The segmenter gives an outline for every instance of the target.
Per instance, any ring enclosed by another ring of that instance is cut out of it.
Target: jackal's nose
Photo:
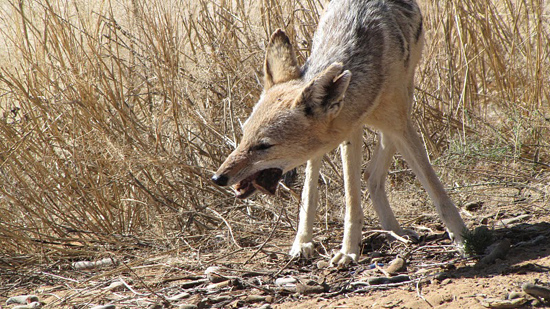
[[[214,183],[220,186],[226,186],[229,180],[227,176],[222,174],[223,175],[214,175],[211,179]]]

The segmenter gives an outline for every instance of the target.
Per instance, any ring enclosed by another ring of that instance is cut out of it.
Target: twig
[[[228,228],[230,235],[234,243],[238,248],[242,249],[242,248],[237,242],[234,237],[231,226],[223,216],[216,211],[210,208],[211,207],[205,207],[212,212],[217,216],[225,223]]]
[[[154,295],[160,299],[161,299],[163,304],[169,304],[169,301],[164,296],[157,293],[147,284],[143,281],[141,277],[136,274],[134,270],[130,267],[121,259],[120,262],[123,265],[129,270],[132,275],[138,279],[141,283],[150,293],[150,294]],[[140,295],[128,286],[122,278],[120,278],[121,282],[127,286],[130,290],[138,295]],[[141,294],[141,296],[148,296],[150,295]]]
[[[419,287],[421,280],[418,280],[416,283],[416,288],[417,296],[423,300],[432,308],[433,308],[433,306],[422,294]]]
[[[223,259],[236,253],[240,252],[244,250],[244,248],[241,248],[234,250],[224,255],[219,256],[207,261],[206,260],[206,264],[210,264],[218,260]]]
[[[280,276],[278,275],[289,265],[295,260],[299,258],[295,257],[290,257],[292,258],[276,272],[273,276],[274,277]]]
[[[274,233],[277,229],[279,225],[280,220],[282,216],[283,208],[283,206],[279,207],[281,208],[279,215],[278,215],[276,223],[274,227],[271,231],[269,235],[266,239],[254,253],[242,264],[245,265],[251,261],[257,254],[259,252],[260,252],[267,243],[272,237]]]
[[[148,294],[140,293],[134,290],[124,279],[120,278],[119,277],[120,282],[133,293],[138,296],[148,296],[152,295],[150,293]]]
[[[388,234],[398,240],[406,244],[410,244],[413,242],[400,236],[394,232],[393,231],[383,230],[371,230],[368,232],[377,233],[383,233]]]
[[[57,275],[45,272],[42,271],[41,273],[45,275],[50,276],[55,278],[60,279],[77,283],[80,283],[80,281],[70,278],[64,277]]]
[[[354,282],[350,283],[350,285],[355,286],[363,285],[367,285],[366,287],[359,289],[351,291],[357,293],[368,292],[374,290],[381,290],[404,285],[412,283],[416,283],[417,281],[421,280],[420,278],[412,280],[395,283],[391,283],[376,285],[370,285],[366,282]]]

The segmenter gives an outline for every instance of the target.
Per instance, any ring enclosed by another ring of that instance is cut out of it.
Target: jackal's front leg
[[[363,132],[361,128],[353,133],[349,140],[345,142],[341,145],[341,154],[343,162],[343,167],[345,188],[346,208],[344,222],[344,236],[341,250],[331,259],[331,265],[345,266],[353,261],[356,262],[360,254],[361,233],[363,222],[363,213],[361,205],[361,172]]]
[[[317,187],[320,169],[322,161],[322,157],[310,159],[307,163],[304,187],[302,191],[299,215],[299,222],[297,234],[293,245],[290,252],[290,256],[309,258],[313,256],[314,248],[312,241],[313,235],[313,224],[315,219],[317,203],[318,203],[318,187]]]

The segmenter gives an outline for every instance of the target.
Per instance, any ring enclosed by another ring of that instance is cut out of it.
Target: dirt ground
[[[522,284],[529,282],[550,282],[550,247],[547,241],[543,246],[531,247],[518,247],[511,250],[506,258],[483,270],[477,270],[470,266],[462,266],[448,272],[450,277],[441,281],[431,280],[418,287],[414,284],[410,284],[400,287],[384,290],[370,291],[363,294],[348,294],[332,299],[320,298],[310,298],[277,305],[273,308],[411,308],[466,308],[485,308],[480,301],[489,298],[498,298],[505,299],[507,294],[514,292],[520,292]],[[534,304],[526,304],[512,308],[532,308]],[[541,304],[536,307],[549,307],[549,303]]]
[[[330,256],[325,253],[337,248],[342,235],[341,222],[329,222],[328,228],[319,229],[315,237],[318,256],[310,261],[289,261],[287,254],[294,231],[273,222],[273,234],[266,234],[256,241],[236,233],[233,240],[242,246],[237,248],[222,234],[210,238],[209,250],[197,250],[185,244],[174,250],[159,250],[145,249],[105,252],[104,256],[115,261],[82,268],[75,266],[77,261],[98,261],[88,258],[28,262],[24,257],[0,259],[0,304],[5,304],[10,297],[21,295],[37,295],[43,308],[91,308],[95,306],[111,304],[115,306],[102,308],[259,308],[393,308],[485,308],[483,304],[492,299],[504,300],[511,292],[521,292],[523,283],[534,283],[540,286],[550,286],[550,209],[547,198],[547,187],[517,190],[516,184],[512,189],[504,186],[491,192],[491,198],[461,206],[461,212],[470,228],[486,225],[492,233],[495,244],[509,239],[509,251],[485,267],[475,267],[481,257],[462,258],[446,236],[443,227],[434,214],[420,214],[407,224],[422,236],[418,242],[409,244],[399,241],[390,242],[384,233],[372,232],[376,224],[374,220],[368,221],[364,227],[363,254],[358,264],[345,269],[337,269],[323,265]],[[397,257],[405,257],[406,267],[396,274],[407,278],[404,282],[377,284],[366,283],[374,277],[388,277],[384,270]],[[522,305],[504,307],[495,305],[491,308],[541,308],[550,306],[549,300],[526,296]],[[277,284],[279,278],[294,281],[285,285]],[[1,308],[13,308],[17,305],[11,302]],[[207,277],[208,267],[218,267]],[[221,241],[216,248],[211,243]]]

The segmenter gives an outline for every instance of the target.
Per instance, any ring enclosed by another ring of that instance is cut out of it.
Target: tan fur
[[[271,88],[274,84],[281,83],[299,78],[300,74],[300,69],[298,65],[294,51],[286,35],[280,30],[273,32],[267,49],[266,58],[264,64],[264,88],[267,89]]]
[[[355,45],[345,46],[350,40],[337,41],[344,35],[353,35],[336,23],[342,20],[338,14],[354,14],[338,7],[342,3],[358,10],[356,14],[386,14],[387,10],[376,11],[377,7],[367,7],[373,3],[333,1],[320,25],[320,40],[326,37],[331,41],[314,45],[311,57],[301,73],[289,40],[281,29],[273,34],[267,47],[264,69],[265,79],[264,92],[243,128],[243,138],[240,144],[220,167],[213,179],[223,185],[233,185],[260,171],[276,168],[285,172],[307,161],[306,178],[303,191],[298,230],[290,255],[309,257],[313,254],[313,224],[318,197],[317,186],[322,155],[340,145],[343,163],[346,203],[344,223],[344,237],[341,250],[331,259],[332,264],[344,265],[356,260],[360,254],[361,231],[363,223],[363,214],[361,206],[361,188],[362,134],[365,123],[379,131],[379,141],[372,160],[364,174],[374,207],[383,228],[401,234],[407,233],[399,225],[389,205],[385,190],[385,180],[394,152],[399,151],[415,173],[433,201],[442,220],[446,224],[450,235],[461,249],[463,240],[462,235],[466,228],[456,208],[445,191],[430,163],[427,154],[410,118],[414,87],[413,83],[415,67],[420,58],[423,43],[421,22],[416,4],[408,0],[392,0],[398,7],[390,7],[396,15],[408,13],[410,24],[394,26],[398,19],[380,18],[377,22],[386,27],[379,26],[365,33],[365,37],[350,37],[359,43],[370,45],[380,43],[380,50],[358,50],[356,54],[370,60],[346,58],[345,48],[353,50]],[[325,53],[316,57],[315,50]],[[336,60],[331,62],[323,57]],[[337,32],[332,37],[330,31]]]

